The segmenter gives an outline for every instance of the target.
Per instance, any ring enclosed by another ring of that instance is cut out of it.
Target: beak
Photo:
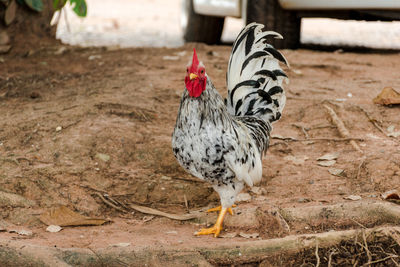
[[[195,79],[199,76],[193,73],[190,73],[190,77],[189,75],[190,79],[191,80]]]

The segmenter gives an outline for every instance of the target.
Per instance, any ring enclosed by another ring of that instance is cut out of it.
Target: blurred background
[[[184,43],[182,30],[180,24],[181,0],[164,1],[160,0],[86,0],[88,8],[87,17],[81,18],[75,15],[71,8],[64,8],[61,16],[56,15],[53,20],[58,19],[57,38],[68,44],[86,46],[105,46],[138,47],[144,46],[159,47],[175,47],[180,46]],[[301,35],[300,39],[302,44],[308,44],[344,46],[362,46],[371,48],[400,49],[400,22],[390,22],[372,21],[372,22],[318,18],[302,18]],[[226,18],[221,40],[226,43],[232,42],[244,23],[242,19]]]

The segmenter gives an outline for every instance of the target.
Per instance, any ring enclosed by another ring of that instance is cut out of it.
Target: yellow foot
[[[214,234],[214,237],[218,237],[223,227],[215,225],[212,227],[208,228],[204,228],[194,234],[197,236],[200,235],[205,235]]]
[[[212,208],[207,210],[207,212],[213,212],[217,211],[220,212],[222,208],[221,206],[217,206],[219,207]],[[231,215],[233,215],[233,211],[232,208],[228,208],[228,213]],[[232,207],[236,207],[235,203],[233,206],[232,204]]]

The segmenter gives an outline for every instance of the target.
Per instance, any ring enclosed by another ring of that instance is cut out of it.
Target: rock
[[[103,57],[100,55],[92,55],[88,57],[88,61],[89,60],[101,59]]]
[[[8,35],[5,31],[1,31],[0,34],[0,45],[5,45],[9,44],[10,39]]]
[[[56,132],[60,132],[62,129],[62,127],[61,126],[57,126],[56,128]]]
[[[61,227],[57,225],[49,225],[46,229],[46,231],[51,232],[53,233],[58,232],[62,230],[62,227]]]

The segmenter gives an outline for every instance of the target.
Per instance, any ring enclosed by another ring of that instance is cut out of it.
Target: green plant
[[[8,25],[14,20],[16,13],[17,7],[16,2],[20,5],[24,5],[37,12],[43,11],[44,6],[42,0],[0,0],[0,3],[4,5],[6,8],[4,19],[5,24]],[[65,7],[66,3],[68,2],[70,3],[75,14],[81,17],[86,17],[87,13],[87,5],[85,0],[53,0],[53,5],[54,11],[58,11]]]

